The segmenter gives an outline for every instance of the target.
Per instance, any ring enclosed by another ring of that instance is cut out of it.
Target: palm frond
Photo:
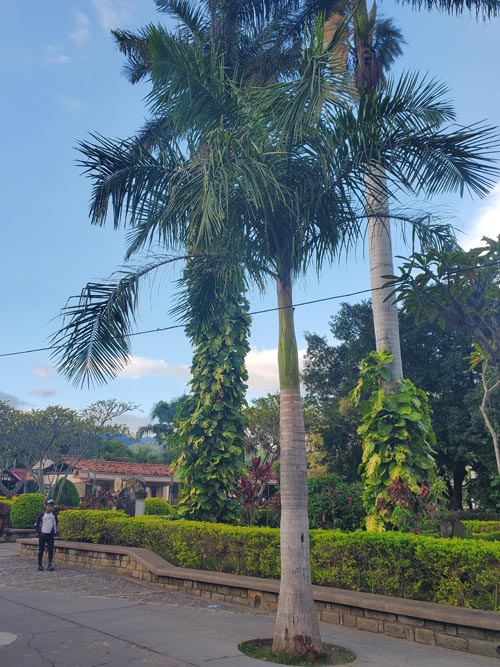
[[[130,360],[130,344],[129,339],[138,303],[140,282],[146,275],[182,258],[162,257],[147,265],[136,269],[124,269],[117,274],[117,278],[101,283],[88,283],[79,296],[71,299],[61,313],[62,327],[52,335],[51,342],[55,349],[51,356],[58,370],[76,385],[103,384],[117,376]]]
[[[172,173],[177,169],[181,158],[176,149],[165,141],[161,152],[157,158],[146,146],[152,139],[151,133],[157,129],[150,126],[144,136],[144,147],[140,140],[115,141],[95,134],[91,136],[93,142],[79,142],[77,147],[82,156],[78,163],[83,169],[83,173],[93,180],[90,213],[92,224],[104,224],[111,206],[114,223],[115,229],[122,223],[134,224],[140,220],[145,205],[152,206],[156,203],[162,205]]]
[[[402,31],[393,23],[392,19],[384,19],[380,18],[376,21],[373,32],[372,45],[376,57],[384,72],[388,72],[394,63],[403,53],[403,46],[407,43],[404,39]]]
[[[436,9],[447,13],[460,15],[465,11],[469,11],[476,14],[477,17],[490,18],[498,16],[500,12],[500,4],[499,0],[399,0],[404,4],[409,4],[414,8],[418,9],[425,8],[429,10]]]
[[[125,55],[127,59],[127,63],[124,67],[124,71],[127,78],[133,85],[146,78],[149,74],[151,63],[148,45],[148,29],[144,28],[137,33],[133,33],[129,31],[116,29],[111,31],[115,42],[120,52]]]
[[[197,7],[194,2],[188,0],[155,0],[158,11],[165,13],[171,17],[182,23],[192,37],[200,38],[209,28],[207,12],[204,3],[197,3]]]
[[[201,133],[215,129],[223,122],[231,122],[234,104],[225,85],[226,74],[224,66],[224,58],[213,46],[208,53],[205,45],[194,42],[190,44],[172,35],[162,28],[151,28],[148,39],[152,61],[151,76],[153,87],[147,98],[152,115],[168,117],[179,137],[189,131]]]

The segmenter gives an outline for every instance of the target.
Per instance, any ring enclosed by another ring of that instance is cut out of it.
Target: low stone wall
[[[0,536],[0,542],[5,542],[9,543],[13,542],[20,541],[20,539],[29,537],[33,535],[34,531],[33,529],[22,529],[6,528]]]
[[[320,620],[416,642],[488,656],[500,660],[500,613],[455,607],[318,586],[313,586],[314,596]],[[276,580],[241,576],[215,572],[178,568],[147,549],[57,541],[54,556],[56,562],[74,567],[83,567],[154,583],[169,589],[211,600],[228,602],[268,611],[276,611],[280,583]],[[21,540],[21,556],[34,558],[37,552],[38,540]]]

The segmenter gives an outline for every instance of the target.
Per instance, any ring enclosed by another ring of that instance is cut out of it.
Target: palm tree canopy
[[[355,242],[361,232],[366,214],[364,208],[364,175],[369,164],[381,164],[388,176],[388,185],[380,182],[379,188],[395,196],[406,191],[430,194],[452,191],[486,194],[497,172],[492,160],[497,138],[490,127],[454,128],[445,126],[453,121],[453,109],[445,99],[443,86],[411,75],[365,96],[358,111],[348,104],[350,90],[344,73],[332,70],[330,56],[343,36],[339,33],[325,51],[320,28],[304,51],[300,78],[267,86],[240,87],[237,75],[231,77],[221,65],[222,56],[215,51],[196,58],[198,45],[182,45],[158,28],[150,28],[149,46],[156,62],[151,66],[152,90],[149,104],[170,130],[155,141],[155,131],[144,132],[144,140],[111,141],[98,136],[80,145],[83,166],[93,183],[92,210],[94,222],[103,223],[111,206],[114,223],[127,225],[130,257],[157,244],[173,249],[188,246],[194,255],[211,256],[210,247],[230,230],[225,249],[216,251],[245,266],[250,278],[295,277],[314,262],[317,268]],[[59,346],[54,355],[62,372],[80,382],[92,379],[101,382],[117,374],[129,352],[128,339],[142,279],[174,259],[162,257],[103,285],[88,285],[79,299],[65,310],[66,321],[53,340]],[[181,151],[179,138],[186,140],[188,148]]]

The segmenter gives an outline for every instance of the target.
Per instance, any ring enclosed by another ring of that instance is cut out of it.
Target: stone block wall
[[[500,613],[454,607],[330,588],[314,586],[315,603],[321,621],[346,626],[410,641],[487,656],[500,661]],[[271,612],[277,610],[279,581],[214,572],[178,568],[145,549],[58,541],[54,557],[57,563],[73,567],[83,567],[156,584],[168,589],[210,600],[231,603]],[[21,556],[36,558],[38,540],[21,540]]]

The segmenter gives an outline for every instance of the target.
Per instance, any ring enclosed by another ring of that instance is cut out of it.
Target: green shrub
[[[460,606],[488,609],[499,609],[498,586],[500,579],[500,544],[477,540],[444,539],[397,533],[344,533],[337,531],[311,530],[311,570],[314,584]],[[59,530],[64,539],[99,543],[146,547],[178,566],[277,579],[280,574],[279,529],[242,527],[189,521],[171,521],[161,516],[146,516],[130,518],[120,512],[86,511],[68,511],[60,513]]]
[[[146,498],[145,503],[145,515],[160,515],[172,517],[175,515],[175,511],[173,507],[165,500],[161,498]]]
[[[328,474],[315,477],[311,477],[308,481],[308,507],[310,528],[334,528],[344,530],[354,530],[360,527],[364,514],[362,499],[362,486],[358,483],[347,483],[335,474]]]
[[[54,499],[58,498],[58,499],[58,505],[77,508],[80,506],[80,497],[74,483],[67,479],[60,478],[57,482],[54,491]],[[60,486],[64,484],[60,497],[58,497]]]
[[[469,533],[473,534],[482,534],[500,531],[500,521],[467,520],[462,522]]]
[[[500,541],[500,521],[488,521],[472,520],[463,522],[467,532],[467,536],[473,539],[492,541]]]
[[[26,493],[15,498],[11,509],[10,518],[12,528],[25,529],[32,528],[38,515],[43,511],[44,507],[45,495],[38,493]]]

